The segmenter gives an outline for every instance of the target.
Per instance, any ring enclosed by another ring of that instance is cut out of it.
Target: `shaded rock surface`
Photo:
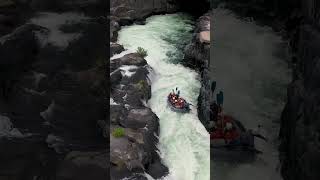
[[[105,52],[107,39],[104,32],[108,27],[105,17],[98,17],[93,13],[78,14],[77,12],[69,12],[57,13],[50,9],[44,9],[52,12],[43,13],[35,11],[41,8],[30,9],[31,4],[37,1],[14,1],[13,6],[24,8],[32,15],[31,19],[25,19],[26,24],[17,24],[17,28],[13,27],[8,33],[0,38],[0,84],[0,142],[1,146],[0,179],[43,179],[47,180],[52,179],[106,179],[109,175],[107,170],[109,165],[106,147],[106,139],[109,135],[107,126],[109,119],[106,113],[105,102],[105,97],[108,97],[108,85],[105,79],[105,70],[107,56]],[[90,7],[100,6],[99,1],[60,1],[64,7],[63,11],[70,11],[75,4],[76,11],[86,7],[90,2]],[[5,9],[0,2],[0,19],[2,18],[1,14]],[[7,7],[6,12],[11,11]],[[100,12],[96,8],[95,13]],[[105,16],[104,12],[99,15]]]
[[[210,36],[210,11],[202,16],[197,20],[196,26],[191,43],[186,46],[185,51],[184,64],[199,71],[201,76],[201,86],[199,95],[198,100],[198,115],[200,120],[207,129],[209,124],[210,118],[210,104],[212,100],[211,83],[209,74],[210,56],[210,38],[207,37]],[[205,37],[201,36],[205,33]]]
[[[320,126],[320,91],[319,86],[320,68],[320,56],[319,52],[320,44],[320,32],[314,25],[308,24],[303,24],[299,26],[299,41],[291,43],[297,45],[297,51],[293,61],[294,72],[293,77],[294,79],[288,88],[287,95],[287,103],[282,115],[280,136],[281,140],[281,145],[280,149],[283,153],[282,160],[282,172],[284,179],[297,180],[308,178],[314,180],[320,178],[319,169],[315,168],[315,167],[319,166],[320,148],[319,130]]]
[[[114,43],[117,38],[117,31],[119,30],[119,26],[128,25],[133,23],[140,24],[144,24],[145,19],[149,16],[156,14],[174,13],[180,11],[187,12],[196,16],[199,16],[203,14],[209,9],[210,5],[209,0],[202,0],[198,1],[188,0],[138,0],[134,1],[128,0],[110,0],[110,38]]]
[[[285,38],[289,38],[292,56],[293,80],[289,85],[287,91],[287,103],[282,113],[280,134],[279,135],[281,142],[279,150],[280,150],[281,172],[284,180],[295,180],[308,179],[315,180],[320,178],[319,168],[320,146],[319,132],[320,118],[320,96],[319,81],[320,71],[319,67],[320,61],[320,56],[319,52],[320,44],[319,17],[320,7],[314,0],[308,0],[304,1],[300,0],[290,0],[278,1],[274,0],[270,1],[266,0],[256,1],[239,1],[231,0],[226,3],[225,7],[230,8],[242,16],[249,17],[253,17],[261,23],[270,25],[275,31],[282,32]],[[227,1],[218,1],[222,3]]]
[[[111,115],[110,154],[111,159],[110,163],[111,171],[111,179],[131,178],[134,179],[143,179],[146,177],[134,177],[138,173],[142,173],[146,172],[155,178],[164,176],[168,173],[168,169],[163,165],[162,165],[158,154],[156,144],[159,142],[157,136],[159,132],[159,119],[146,104],[151,97],[151,85],[148,76],[150,67],[147,64],[146,60],[137,54],[135,53],[131,53],[117,59],[110,60],[110,75],[113,80],[111,85],[110,108]],[[123,128],[125,133],[122,137],[113,137],[112,132],[117,128]]]

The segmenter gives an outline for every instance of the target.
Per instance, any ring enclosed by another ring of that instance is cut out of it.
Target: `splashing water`
[[[152,97],[148,103],[152,110],[156,113],[160,120],[159,150],[163,162],[169,169],[169,176],[165,179],[180,180],[210,180],[210,158],[209,135],[199,120],[197,114],[197,107],[193,107],[191,112],[187,114],[181,114],[171,111],[167,104],[166,100],[167,96],[175,87],[179,87],[182,97],[192,104],[196,106],[200,87],[199,77],[196,72],[181,65],[179,63],[183,58],[183,48],[186,43],[191,40],[193,27],[191,18],[183,14],[171,14],[167,15],[161,15],[148,18],[145,25],[136,25],[125,27],[119,32],[119,43],[132,52],[141,47],[147,50],[148,54],[146,58],[149,65],[153,68],[152,89]]]

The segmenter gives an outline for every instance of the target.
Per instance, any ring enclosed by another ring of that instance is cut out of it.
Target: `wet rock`
[[[198,19],[196,25],[191,43],[186,46],[185,51],[184,64],[189,67],[193,68],[199,71],[201,76],[202,81],[201,82],[201,86],[198,98],[198,116],[203,125],[207,128],[209,124],[210,118],[210,105],[212,101],[211,82],[209,74],[210,56],[210,30],[210,17],[210,13],[206,13]]]
[[[134,19],[139,19],[144,18],[152,14],[157,13],[164,13],[164,12],[168,13],[176,11],[178,8],[174,2],[167,0],[158,0],[146,1],[140,0],[136,1],[120,0],[122,1],[111,0],[110,5],[111,9],[110,10],[111,15],[117,16],[118,17],[122,20],[129,22],[129,21],[132,23]]]
[[[143,149],[136,144],[129,141],[127,138],[123,137],[116,138],[111,135],[110,136],[110,162],[120,168],[126,168],[130,171],[134,173],[138,173],[138,172],[142,173],[144,171],[144,167],[142,163],[142,157],[144,153]]]
[[[280,135],[281,142],[280,149],[281,154],[280,158],[282,165],[281,171],[284,179],[286,180],[313,179],[319,179],[320,175],[317,170],[313,168],[317,163],[319,158],[319,135],[318,131],[320,127],[320,115],[319,111],[320,107],[319,72],[320,72],[319,67],[320,56],[319,51],[320,33],[318,29],[318,19],[314,17],[310,17],[311,12],[304,7],[303,6],[304,19],[307,23],[294,25],[297,27],[292,26],[290,31],[296,31],[297,37],[292,37],[291,42],[292,50],[294,50],[296,54],[296,65],[293,72],[293,80],[288,87],[287,94],[287,103],[282,113]],[[314,5],[308,4],[309,8]],[[320,9],[317,7],[311,7],[313,8]]]
[[[124,47],[122,45],[115,43],[110,43],[110,57],[114,56],[113,55],[121,53],[123,50],[124,52]]]
[[[56,165],[56,161],[57,157],[54,151],[47,148],[45,144],[40,142],[43,140],[40,138],[26,138],[22,139],[16,138],[11,139],[1,138],[0,141],[0,146],[2,147],[0,150],[0,157],[2,160],[0,163],[0,179],[11,179],[15,180],[20,179],[23,174],[23,178],[31,179],[36,176],[41,178],[43,177],[54,176],[54,166]],[[46,163],[50,161],[50,164]]]
[[[134,129],[144,128],[148,124],[157,122],[158,120],[154,113],[148,108],[145,108],[141,109],[133,109],[129,111],[127,119],[124,120],[119,122],[125,127],[131,128]]]
[[[0,59],[1,77],[7,76],[5,77],[11,76],[8,74],[13,74],[17,75],[17,73],[21,73],[21,71],[33,62],[36,61],[36,56],[39,49],[38,42],[35,36],[34,30],[41,28],[38,26],[28,24],[30,25],[24,25],[18,28],[12,33],[7,35],[0,38],[0,47],[1,61]]]
[[[57,173],[57,179],[59,180],[72,179],[77,180],[86,180],[92,178],[96,179],[97,180],[101,180],[109,178],[108,167],[108,161],[107,163],[108,158],[106,152],[101,151],[99,152],[80,152],[75,151],[68,153],[65,158],[61,163],[59,166]]]
[[[121,70],[115,70],[117,71],[113,71],[110,75],[110,82],[112,86],[113,87],[120,83],[120,82],[122,78]]]
[[[110,123],[117,124],[122,120],[125,119],[126,115],[126,111],[125,107],[124,107],[120,105],[110,105]]]
[[[91,15],[100,15],[104,14],[107,10],[107,6],[106,1],[98,0],[64,0],[66,1],[60,0],[31,0],[28,4],[30,8],[31,8],[36,11],[79,11],[84,12]]]
[[[130,66],[133,67],[127,70],[133,69],[144,68],[141,66],[143,66],[147,65],[147,61],[139,55],[136,53],[130,53],[132,54],[127,54],[120,58],[111,60],[110,63],[110,72],[112,72],[121,67],[122,66]],[[127,68],[122,68],[125,69]]]
[[[142,57],[138,54],[136,53],[133,53],[125,55],[124,56],[120,58],[121,64],[124,65],[130,65],[139,66],[143,66],[147,64],[147,61]]]
[[[160,163],[160,162],[157,161],[153,163],[148,167],[147,173],[153,177],[153,178],[158,179],[162,177],[167,175],[169,171],[167,167]]]
[[[118,22],[119,21],[111,20],[110,23],[110,28],[109,26],[110,30],[110,40],[111,42],[115,42],[117,41],[118,33],[119,29],[120,31],[120,26]]]

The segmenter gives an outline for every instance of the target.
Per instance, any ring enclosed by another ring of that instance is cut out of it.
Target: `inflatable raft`
[[[173,95],[170,93],[167,98],[167,102],[170,109],[175,112],[182,113],[186,113],[190,112],[191,108],[190,110],[190,104],[184,99],[180,97],[176,99],[172,99]]]
[[[255,137],[261,138],[267,140],[260,135],[255,134],[250,130],[246,130],[239,120],[237,120],[230,116],[225,115],[223,119],[223,124],[218,124],[222,126],[215,128],[210,132],[210,139],[211,155],[214,160],[233,160],[231,161],[239,160],[244,161],[248,160],[249,161],[254,159],[255,155],[262,152],[255,148]],[[223,127],[225,127],[227,123],[232,123],[232,129],[226,132]]]

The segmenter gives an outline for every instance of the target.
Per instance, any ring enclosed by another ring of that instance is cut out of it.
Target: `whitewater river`
[[[196,105],[200,87],[199,76],[196,72],[181,65],[179,63],[183,58],[183,48],[185,44],[191,40],[194,20],[183,14],[171,14],[169,15],[161,15],[148,18],[145,25],[134,25],[122,28],[119,34],[118,43],[122,44],[128,51],[124,53],[135,52],[138,47],[146,49],[148,53],[146,59],[148,63],[153,69],[151,74],[152,88],[152,96],[148,103],[154,113],[156,113],[160,120],[159,148],[161,157],[163,162],[169,169],[170,174],[164,179],[177,180],[210,180],[210,157],[209,136],[205,129],[197,117],[197,108],[192,106],[192,112],[188,114],[179,114],[171,111],[167,106],[166,97],[177,86],[181,91],[181,96],[185,98],[194,105]]]
[[[217,180],[233,180],[237,179],[256,180],[280,180],[278,153],[277,149],[278,145],[277,138],[279,130],[279,124],[281,112],[284,106],[286,94],[286,87],[290,80],[290,73],[287,63],[288,55],[286,48],[286,43],[268,27],[262,27],[257,25],[253,22],[239,19],[232,12],[222,9],[215,9],[212,24],[213,32],[212,60],[211,65],[212,76],[217,82],[217,90],[223,90],[225,98],[225,112],[232,115],[238,119],[249,129],[256,129],[259,124],[262,125],[261,132],[267,136],[269,140],[267,143],[260,140],[256,140],[256,148],[264,152],[254,161],[245,163],[237,162],[211,162],[212,179]]]

